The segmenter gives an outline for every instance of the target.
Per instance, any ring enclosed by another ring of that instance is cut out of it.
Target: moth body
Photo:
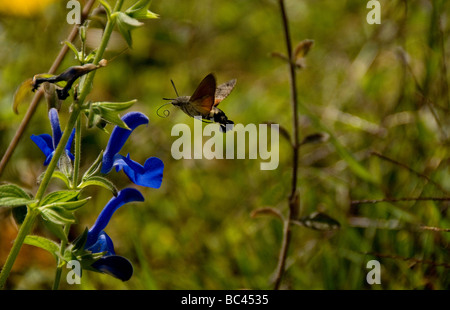
[[[209,73],[202,81],[197,88],[192,96],[181,96],[171,101],[172,105],[176,106],[182,110],[186,114],[191,117],[201,116],[203,120],[219,123],[222,132],[232,129],[233,121],[229,120],[223,111],[216,106],[228,96],[233,89],[236,83],[236,78],[220,85],[216,89],[216,81],[213,75]]]

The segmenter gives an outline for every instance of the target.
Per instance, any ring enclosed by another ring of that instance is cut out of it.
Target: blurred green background
[[[355,0],[286,0],[293,44],[311,38],[315,43],[306,60],[306,68],[298,72],[299,99],[316,118],[301,114],[301,137],[327,129],[380,183],[371,183],[355,175],[330,142],[301,147],[299,182],[302,216],[320,210],[339,221],[342,229],[331,232],[321,232],[295,226],[282,289],[444,289],[450,287],[449,232],[412,229],[418,225],[450,228],[448,202],[425,201],[351,205],[351,200],[391,197],[448,197],[450,190],[449,164],[450,108],[447,65],[449,58],[449,1],[431,1],[381,0],[381,25],[367,25],[367,1]],[[180,95],[190,95],[203,77],[213,71],[219,83],[237,77],[237,85],[232,93],[220,106],[235,123],[260,123],[271,121],[291,130],[288,67],[282,60],[269,56],[273,52],[285,52],[280,12],[276,0],[184,1],[155,1],[150,8],[161,18],[144,22],[145,26],[133,31],[133,49],[123,53],[97,72],[90,101],[116,101],[139,100],[133,109],[146,113],[150,119],[149,127],[135,130],[121,153],[132,151],[132,158],[142,163],[148,156],[157,156],[165,162],[163,186],[159,189],[141,189],[147,201],[118,209],[106,230],[115,243],[116,252],[130,259],[136,271],[130,281],[124,283],[102,274],[84,272],[81,286],[61,283],[62,289],[270,289],[282,236],[282,225],[277,219],[266,216],[251,218],[251,212],[262,207],[274,207],[286,214],[291,178],[291,151],[287,142],[280,137],[280,166],[274,171],[260,171],[260,160],[173,160],[170,151],[176,137],[171,137],[171,128],[179,122],[193,127],[193,121],[173,106],[169,118],[158,118],[155,110],[165,102],[161,98],[175,96],[169,79],[174,80]],[[28,13],[10,8],[0,0],[0,149],[3,155],[28,106],[24,103],[19,108],[20,116],[12,112],[13,93],[23,81],[49,68],[71,28],[66,22],[66,1],[39,1],[40,5]],[[36,179],[43,171],[44,156],[30,139],[30,134],[50,133],[46,104],[42,101],[1,180],[18,184],[35,193]],[[55,264],[51,255],[25,245],[9,279],[8,288],[49,289],[53,281]],[[70,237],[74,238],[92,224],[112,194],[96,187],[85,192],[94,199],[77,213],[79,222],[73,226]],[[97,129],[84,130],[82,166],[85,170],[106,145],[109,136]],[[4,262],[17,231],[8,210],[0,210],[0,264]],[[377,258],[382,265],[381,285],[368,286],[366,262]],[[370,151],[376,151],[430,177],[438,186],[402,167],[372,155]],[[127,47],[117,32],[115,42],[104,58],[111,59]],[[123,173],[112,173],[108,176],[121,188],[131,185]],[[100,21],[95,21],[87,36],[96,48]],[[425,260],[426,264],[389,257],[377,257],[363,253],[373,253]],[[400,229],[382,229],[375,226],[394,221],[406,226]],[[70,51],[58,72],[76,63]],[[54,238],[42,225],[37,224],[34,233]],[[63,105],[61,119],[66,121],[68,113],[68,102]],[[60,189],[63,185],[55,180],[50,190]]]

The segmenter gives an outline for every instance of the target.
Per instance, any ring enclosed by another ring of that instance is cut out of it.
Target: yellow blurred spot
[[[15,1],[7,0],[0,0],[0,14],[5,15],[17,16],[28,17],[41,13],[47,6],[56,1],[57,0],[13,0]]]

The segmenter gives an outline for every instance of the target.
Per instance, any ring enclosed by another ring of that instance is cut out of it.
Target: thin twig
[[[446,228],[434,227],[430,226],[420,225],[419,228],[421,230],[426,230],[438,232],[450,232],[450,228]]]
[[[404,168],[411,172],[419,177],[423,178],[433,185],[437,188],[444,193],[448,194],[448,191],[444,189],[441,185],[435,182],[430,178],[424,174],[414,170],[405,164],[401,163],[382,154],[378,152],[372,150],[371,154],[380,158],[387,161]]]
[[[385,230],[397,230],[395,231],[404,230],[416,232],[430,231],[437,232],[450,232],[450,228],[443,228],[431,226],[421,225],[408,224],[402,223],[398,220],[394,219],[389,220],[381,219],[376,219],[364,217],[349,217],[348,222],[350,227],[363,228],[373,228]]]
[[[351,201],[351,205],[366,204],[374,204],[384,202],[390,202],[411,201],[450,201],[450,197],[404,197],[402,198],[393,198],[373,199],[357,200]]]
[[[292,145],[293,151],[293,159],[291,187],[291,192],[289,198],[289,215],[288,220],[284,221],[283,239],[279,255],[278,263],[274,283],[274,289],[278,290],[280,286],[285,267],[287,255],[291,238],[291,229],[290,222],[298,217],[299,209],[299,195],[297,191],[298,166],[299,144],[299,122],[298,109],[295,65],[292,54],[292,47],[289,30],[288,20],[284,4],[284,0],[279,0],[279,2],[282,18],[285,40],[289,62],[290,82],[291,101],[293,129]]]
[[[386,258],[400,260],[407,262],[411,262],[415,264],[423,264],[430,265],[435,267],[439,267],[450,268],[450,264],[448,263],[441,263],[435,262],[431,260],[425,260],[413,258],[404,257],[395,255],[376,253],[372,253],[368,252],[370,253],[363,253],[361,254],[375,256],[381,258]]]
[[[33,116],[43,94],[43,90],[39,90],[35,94],[25,115],[20,125],[11,141],[0,162],[0,178],[5,167],[10,159],[32,117]],[[54,61],[48,72],[50,74],[54,74],[62,62],[69,48],[65,43],[61,49]],[[81,19],[81,24],[85,21],[92,7],[96,0],[90,0],[85,6],[82,12]],[[71,42],[75,39],[77,34],[78,34],[79,26],[75,25],[72,30],[67,39],[67,41]]]
[[[447,76],[447,72],[446,51],[445,44],[446,44],[445,40],[446,38],[443,27],[443,23],[442,19],[444,18],[441,14],[439,17],[439,27],[440,41],[442,57],[442,76],[443,82],[442,91],[445,99],[447,103],[447,108],[450,109],[449,83]]]

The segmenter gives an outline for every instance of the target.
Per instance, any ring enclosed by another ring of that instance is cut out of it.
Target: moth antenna
[[[172,79],[171,78],[171,82],[175,92],[177,96],[178,98],[179,96],[179,95],[176,88],[174,83]]]
[[[170,111],[166,109],[165,111],[164,109],[162,116],[159,111],[160,111],[160,109],[169,104],[171,104],[170,102],[168,103],[166,103],[159,107],[156,112],[157,115],[162,118],[166,118],[170,115]]]

